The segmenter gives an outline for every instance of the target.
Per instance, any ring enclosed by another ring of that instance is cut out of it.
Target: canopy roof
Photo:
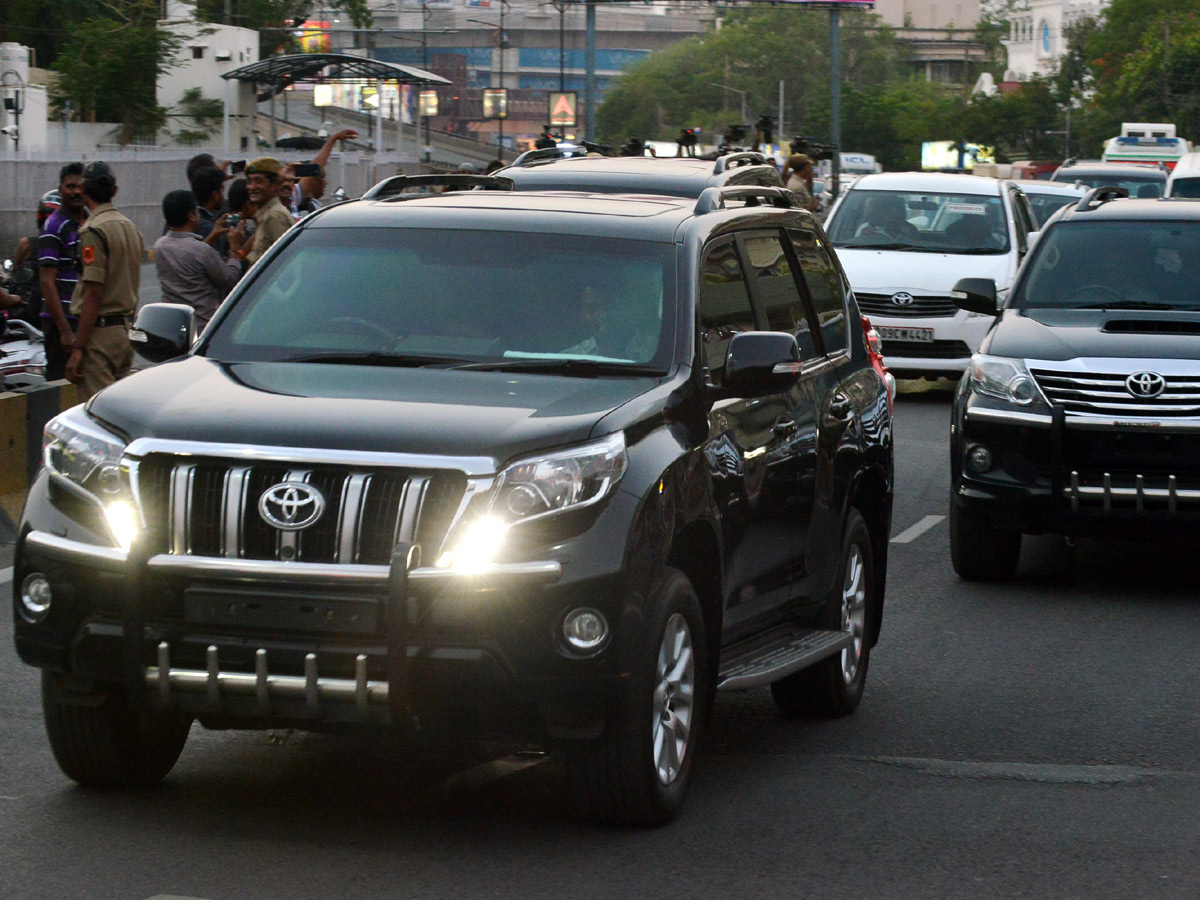
[[[393,81],[403,84],[452,84],[448,79],[422,69],[353,55],[330,53],[305,53],[270,57],[222,74],[222,78],[280,87],[302,82],[321,82],[354,80]]]

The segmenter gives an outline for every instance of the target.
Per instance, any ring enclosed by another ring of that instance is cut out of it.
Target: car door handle
[[[850,418],[853,412],[853,405],[848,397],[843,394],[835,394],[830,403],[828,410],[831,417],[841,420],[846,420]]]

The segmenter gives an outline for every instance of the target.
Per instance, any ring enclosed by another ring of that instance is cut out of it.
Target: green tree
[[[60,77],[52,87],[52,101],[60,110],[68,101],[84,121],[108,121],[120,123],[119,140],[123,143],[156,134],[166,121],[166,111],[155,102],[158,77],[175,66],[178,53],[188,38],[184,31],[158,28],[159,3],[155,0],[108,0],[100,13],[69,25],[64,29],[67,52],[61,52],[53,64]]]

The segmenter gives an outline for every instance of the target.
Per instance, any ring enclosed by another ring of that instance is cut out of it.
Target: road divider
[[[18,519],[27,493],[41,463],[42,435],[45,424],[53,417],[78,403],[75,385],[60,379],[30,391],[0,393],[0,536],[12,529],[5,527]]]

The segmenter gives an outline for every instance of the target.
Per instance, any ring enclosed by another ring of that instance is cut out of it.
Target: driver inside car
[[[889,194],[884,194],[871,199],[867,220],[856,230],[855,237],[884,237],[891,241],[915,241],[918,237],[918,229],[906,219],[906,206],[902,197]]]
[[[580,327],[579,333],[588,335],[584,339],[560,352],[564,355],[611,358],[639,362],[652,358],[657,347],[656,336],[639,330],[626,340],[613,325],[611,307],[613,303],[592,285],[585,285],[579,297],[577,314]]]

